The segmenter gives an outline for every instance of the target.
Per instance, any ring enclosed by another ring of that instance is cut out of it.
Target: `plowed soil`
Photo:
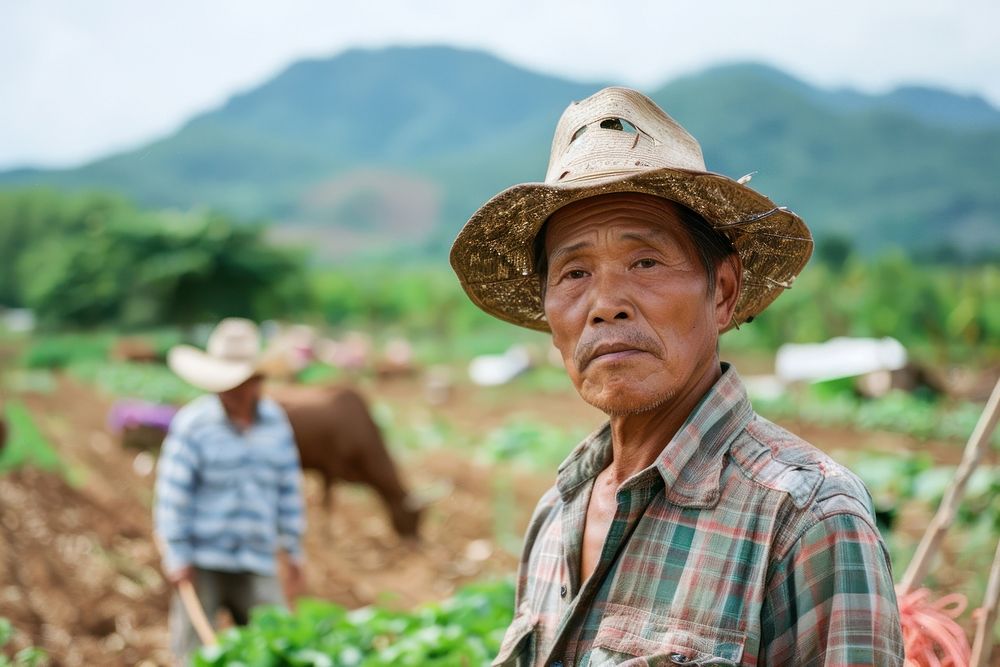
[[[122,448],[103,423],[111,400],[64,378],[55,393],[24,396],[38,424],[68,465],[73,485],[57,474],[25,469],[0,477],[0,615],[10,619],[17,631],[11,648],[31,643],[46,649],[58,665],[119,665],[168,664],[166,617],[169,595],[152,537],[151,508],[153,476],[144,470],[144,454]],[[397,539],[375,494],[361,486],[338,486],[330,514],[324,510],[319,480],[306,476],[309,529],[306,537],[307,594],[353,607],[374,603],[403,608],[449,596],[461,585],[472,580],[509,575],[516,567],[517,555],[496,545],[497,521],[493,509],[498,494],[515,496],[500,501],[513,509],[508,534],[521,532],[535,501],[548,485],[546,478],[512,470],[492,470],[456,454],[439,452],[411,457],[399,462],[410,486],[435,496],[425,514],[419,543]]]

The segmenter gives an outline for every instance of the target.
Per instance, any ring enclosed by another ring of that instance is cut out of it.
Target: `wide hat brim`
[[[195,347],[187,345],[179,345],[168,351],[167,364],[172,371],[194,387],[210,393],[220,393],[236,388],[258,373],[257,360],[237,360],[221,359]]]
[[[482,309],[502,320],[538,331],[548,331],[533,253],[534,240],[542,225],[556,210],[578,200],[609,193],[632,192],[659,196],[683,205],[696,212],[732,243],[743,264],[743,283],[732,321],[723,331],[752,320],[790,286],[811,255],[813,243],[808,227],[797,215],[750,188],[721,174],[672,168],[661,168],[559,184],[531,183],[516,185],[494,196],[473,215],[460,232],[451,250],[450,262],[469,298]]]

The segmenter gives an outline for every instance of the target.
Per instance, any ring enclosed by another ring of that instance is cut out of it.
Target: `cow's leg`
[[[324,476],[323,480],[324,488],[323,498],[322,502],[325,519],[323,523],[325,528],[325,535],[328,539],[334,537],[332,524],[333,518],[333,512],[334,498],[333,481],[331,477]]]
[[[332,481],[324,480],[324,487],[323,501],[324,512],[331,513],[333,502],[333,488]]]

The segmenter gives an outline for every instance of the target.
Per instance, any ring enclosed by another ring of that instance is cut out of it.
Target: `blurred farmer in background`
[[[249,609],[258,604],[285,604],[276,557],[279,548],[288,553],[288,592],[294,596],[301,587],[301,537],[305,526],[298,454],[286,415],[277,403],[261,396],[263,378],[256,369],[261,349],[259,328],[247,319],[231,318],[222,321],[210,335],[205,352],[190,346],[177,346],[169,352],[168,364],[175,373],[194,386],[210,393],[193,401],[179,411],[171,423],[158,464],[154,516],[157,537],[162,546],[164,569],[172,583],[192,582],[210,620],[221,607],[228,610],[238,625],[247,622]],[[175,593],[170,612],[171,650],[182,661],[198,645],[198,639],[180,597]]]
[[[497,195],[472,216],[454,243],[450,260],[468,295],[485,311],[520,326],[548,331],[580,396],[606,413],[610,421],[579,445],[558,470],[555,487],[541,498],[525,536],[514,617],[495,665],[699,664],[810,665],[900,665],[903,658],[900,624],[887,550],[875,526],[870,495],[854,475],[806,442],[755,414],[735,368],[719,361],[719,335],[752,320],[792,283],[811,255],[812,238],[801,218],[739,182],[706,171],[698,142],[649,99],[633,90],[611,87],[567,108],[557,127],[545,182],[517,185]]]

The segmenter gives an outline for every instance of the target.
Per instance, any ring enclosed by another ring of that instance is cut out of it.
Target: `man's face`
[[[727,262],[720,264],[714,290],[708,287],[706,272],[671,202],[647,195],[622,193],[585,199],[560,209],[549,219],[545,239],[548,267],[544,306],[555,344],[574,384],[584,400],[612,416],[644,412],[678,399],[718,373],[717,344],[719,333],[730,322],[737,289],[735,268]]]
[[[253,415],[262,394],[263,382],[263,376],[255,375],[235,388],[219,394],[220,399],[229,414],[243,417]]]

